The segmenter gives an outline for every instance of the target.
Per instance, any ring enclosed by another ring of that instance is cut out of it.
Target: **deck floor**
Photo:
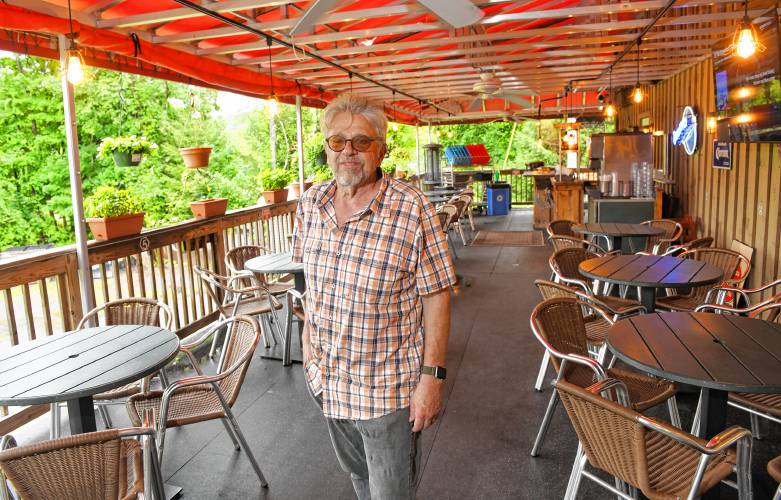
[[[530,458],[529,453],[551,389],[538,393],[532,389],[543,350],[529,330],[529,312],[540,301],[533,280],[548,277],[549,247],[460,247],[456,267],[463,280],[454,298],[452,330],[447,363],[446,408],[438,422],[423,434],[423,448],[418,497],[428,499],[557,499],[563,497],[577,442],[563,408],[559,407],[540,457]],[[183,499],[354,499],[349,478],[338,466],[321,413],[308,396],[300,364],[286,369],[279,362],[260,358],[265,349],[258,349],[235,407],[242,428],[271,486],[262,490],[244,454],[235,452],[220,422],[208,422],[168,431],[163,468],[166,481],[184,487]],[[774,485],[764,469],[769,458],[781,453],[781,426],[764,423],[764,439],[754,442],[753,462],[755,499],[770,498]],[[531,230],[531,211],[525,208],[503,217],[475,217],[480,227],[493,230]],[[609,498],[608,493],[584,478],[578,498]],[[31,424],[20,440],[46,438],[47,417]],[[678,398],[684,424],[690,423],[695,396],[684,393]],[[728,423],[749,426],[748,416],[730,409]],[[112,410],[116,426],[128,423],[121,406]],[[722,498],[737,498],[736,493],[727,487]]]

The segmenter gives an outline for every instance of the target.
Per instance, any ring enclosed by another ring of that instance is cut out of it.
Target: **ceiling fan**
[[[456,28],[467,26],[475,23],[484,16],[483,11],[468,0],[416,0],[422,5],[445,22]],[[310,32],[319,19],[327,12],[334,9],[342,0],[314,0],[292,29],[289,34],[293,36]]]
[[[480,80],[473,85],[472,92],[468,93],[476,96],[470,105],[467,111],[477,111],[482,107],[484,112],[485,99],[494,98],[499,98],[517,104],[526,108],[531,108],[534,104],[530,101],[520,97],[523,93],[503,89],[501,80],[496,77],[494,73],[488,72],[480,72]]]

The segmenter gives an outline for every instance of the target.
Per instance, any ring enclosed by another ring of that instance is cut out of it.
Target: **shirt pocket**
[[[390,305],[398,300],[399,296],[409,284],[412,276],[400,255],[381,249],[372,249],[361,255],[358,266],[359,270],[354,297],[355,305],[359,307],[384,307]]]

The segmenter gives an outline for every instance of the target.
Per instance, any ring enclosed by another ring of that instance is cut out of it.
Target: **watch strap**
[[[421,373],[424,374],[433,376],[438,379],[445,380],[446,376],[446,368],[439,366],[427,366],[423,365],[421,368]]]

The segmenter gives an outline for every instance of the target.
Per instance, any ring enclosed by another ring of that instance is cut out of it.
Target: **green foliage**
[[[139,200],[132,196],[128,190],[119,189],[109,186],[100,186],[93,194],[84,200],[85,206],[85,213],[87,217],[92,217],[101,218],[141,212],[142,206]]]
[[[327,181],[333,178],[333,176],[332,172],[329,167],[324,170],[320,170],[315,173],[314,177],[314,181],[317,182],[322,182]]]
[[[114,152],[150,154],[158,149],[158,145],[150,141],[145,137],[132,135],[130,136],[106,137],[101,142],[98,147],[97,154],[98,158],[106,158]]]
[[[290,171],[279,169],[267,170],[263,171],[259,174],[258,179],[264,191],[271,191],[283,189],[288,185],[292,178]]]

